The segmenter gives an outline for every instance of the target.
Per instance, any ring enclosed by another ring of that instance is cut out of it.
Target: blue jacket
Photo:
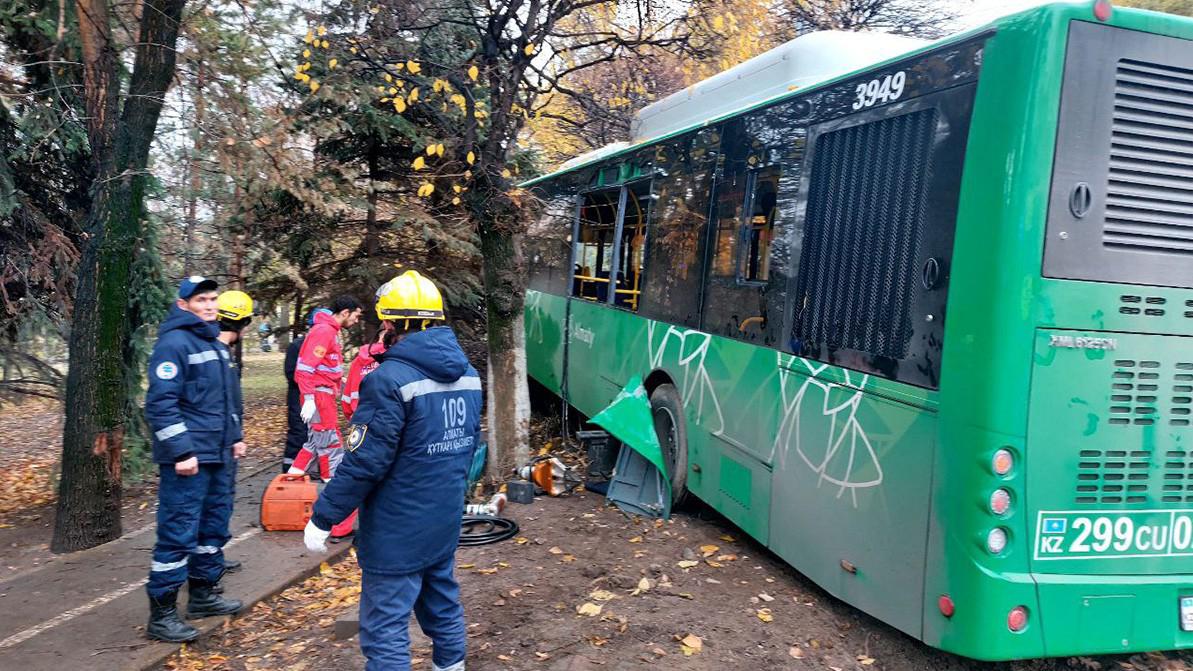
[[[157,464],[173,464],[195,455],[201,463],[227,462],[232,458],[228,446],[242,439],[239,382],[228,349],[218,339],[218,324],[203,321],[193,314],[174,307],[161,326],[148,366],[149,387],[146,395],[145,415],[153,435],[153,459]]]
[[[468,471],[479,436],[482,399],[480,379],[448,327],[437,327],[409,335],[381,355],[381,364],[362,382],[359,405],[345,446],[348,453],[314,505],[312,522],[326,531],[359,507],[358,560],[363,570],[386,574],[414,573],[453,554],[458,544]]]

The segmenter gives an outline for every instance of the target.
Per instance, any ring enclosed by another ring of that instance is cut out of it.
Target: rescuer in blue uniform
[[[237,290],[229,290],[218,295],[217,302],[217,323],[220,331],[218,339],[232,354],[232,346],[241,340],[245,328],[251,323],[253,314],[253,301],[247,293]],[[230,372],[226,379],[233,401],[231,407],[234,419],[239,426],[244,422],[243,398],[241,386],[242,363],[233,356],[226,362]],[[243,440],[236,438],[235,432],[228,435],[228,439],[233,441],[230,446],[233,458],[230,475],[233,485],[228,492],[231,502],[234,507],[234,487],[237,470],[237,463],[244,455],[247,447]],[[241,562],[230,559],[224,554],[224,565],[225,573],[237,572],[241,567]],[[213,589],[218,593],[222,593],[222,587],[217,584]]]
[[[189,581],[188,618],[236,613],[241,607],[241,602],[223,599],[215,589],[225,570],[221,547],[227,542],[234,481],[231,446],[243,439],[232,380],[236,372],[229,367],[230,352],[218,339],[216,282],[194,275],[181,282],[176,303],[160,329],[149,363],[145,414],[153,435],[153,457],[159,468],[157,535],[147,587],[151,613],[146,633],[151,638],[174,642],[194,640],[199,632],[179,618],[176,607],[178,590]]]
[[[369,671],[408,671],[411,667],[408,627],[411,611],[433,643],[433,671],[463,671],[466,648],[466,629],[453,569],[465,499],[466,479],[478,438],[482,400],[480,379],[448,326],[427,327],[444,320],[442,299],[433,282],[410,270],[378,289],[376,310],[385,332],[380,365],[363,382],[346,445],[348,452],[337,473],[319,496],[304,537],[311,551],[325,551],[330,529],[359,507],[358,560],[361,566],[360,643]]]

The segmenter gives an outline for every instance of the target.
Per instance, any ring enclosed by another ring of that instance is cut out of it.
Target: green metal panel
[[[551,391],[561,395],[564,352],[564,328],[567,299],[542,292],[529,290],[526,295],[524,311],[525,336],[528,374]]]
[[[833,594],[908,633],[919,637],[922,618],[922,584],[935,444],[936,416],[922,407],[893,401],[871,392],[875,377],[781,354],[779,376],[784,417],[778,428],[779,453],[775,468],[770,546],[775,552]]]

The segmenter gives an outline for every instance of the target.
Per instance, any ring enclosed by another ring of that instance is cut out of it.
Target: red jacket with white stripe
[[[342,357],[342,350],[339,340],[340,325],[331,314],[319,313],[315,317],[315,323],[304,340],[297,363],[294,376],[301,393],[304,397],[314,395],[318,387],[329,388],[332,396],[338,395],[343,374]]]
[[[341,398],[341,404],[346,420],[350,420],[358,405],[360,385],[364,377],[377,368],[380,362],[373,357],[384,352],[386,348],[380,343],[373,343],[367,347],[361,348],[351,364]]]

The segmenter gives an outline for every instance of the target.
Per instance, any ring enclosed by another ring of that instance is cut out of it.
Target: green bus
[[[834,596],[934,647],[984,660],[1193,648],[1193,83],[1193,20],[1090,2],[1043,6],[829,79],[774,95],[581,161],[523,185],[545,204],[524,242],[530,273],[525,312],[527,366],[531,378],[587,417],[597,415],[636,377],[643,381],[676,500],[687,493],[709,505]]]

